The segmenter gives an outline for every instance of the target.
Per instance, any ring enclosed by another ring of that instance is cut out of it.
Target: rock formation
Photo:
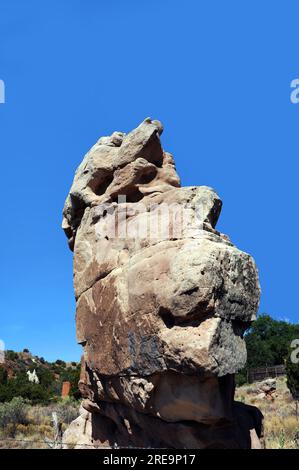
[[[276,391],[277,391],[276,379],[274,378],[268,378],[258,383],[256,392],[257,392],[256,398],[260,399],[264,399],[265,398],[272,401],[277,397]]]
[[[181,187],[172,155],[162,149],[160,139],[163,129],[161,122],[147,118],[135,129],[127,134],[115,131],[110,137],[102,137],[89,151],[78,168],[64,207],[63,227],[74,255],[74,286],[77,303],[76,321],[78,342],[84,347],[80,385],[83,398],[81,414],[65,433],[64,444],[79,447],[84,444],[99,446],[193,448],[241,448],[260,447],[261,413],[255,408],[234,402],[234,375],[246,362],[246,350],[243,334],[255,317],[260,293],[257,270],[251,256],[237,249],[228,238],[214,229],[223,204],[213,189],[203,186]]]

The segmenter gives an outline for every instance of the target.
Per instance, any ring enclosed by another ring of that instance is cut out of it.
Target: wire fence
[[[53,446],[52,449],[55,445],[58,446],[63,446],[63,445],[67,446],[69,444],[65,444],[62,442],[58,442],[54,440],[46,439],[48,440],[34,439],[24,439],[8,437],[2,437],[1,436],[0,441],[9,442],[18,442],[28,444],[41,444],[48,445],[49,447]],[[96,446],[92,444],[80,443],[75,443],[76,447],[78,445],[82,446],[95,448]],[[101,446],[101,448],[112,448],[110,447],[109,447]]]
[[[266,378],[274,378],[285,375],[286,374],[286,370],[285,365],[279,365],[275,366],[263,367],[253,368],[248,370],[248,382],[251,383],[256,381],[260,381]]]
[[[108,445],[104,445],[95,443],[91,444],[75,442],[73,443],[63,441],[62,422],[58,418],[57,412],[52,412],[53,436],[55,438],[51,439],[47,436],[42,437],[42,436],[37,439],[23,438],[8,436],[0,436],[0,442],[13,443],[34,444],[42,444],[47,447],[52,449],[73,448],[77,448],[108,449],[144,449],[144,447],[137,447],[133,446],[127,447],[123,446],[123,447],[116,444]]]
[[[48,445],[48,447],[54,449],[66,447],[64,448],[72,448],[72,445],[70,443],[58,442],[54,440],[46,439],[47,440],[35,439],[24,439],[9,437],[0,437],[0,442],[18,442],[26,444],[41,444]],[[77,442],[73,445],[77,447],[77,446],[101,450],[102,449],[111,449],[109,450],[118,449],[155,449],[157,448],[135,447],[136,446],[125,447],[114,445],[108,446],[93,444],[79,443]]]

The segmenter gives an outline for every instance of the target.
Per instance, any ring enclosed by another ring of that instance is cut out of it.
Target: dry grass
[[[64,431],[70,422],[79,415],[79,404],[71,400],[65,400],[49,406],[36,405],[27,407],[27,424],[22,424],[8,423],[5,427],[0,430],[0,449],[21,449],[19,448],[28,449],[49,449],[48,441],[53,441],[54,437],[54,429],[52,423],[52,412],[56,412],[62,423],[62,430]]]
[[[273,400],[258,397],[258,384],[253,384],[247,385],[237,388],[236,393],[236,399],[245,403],[256,406],[261,410],[264,416],[264,431],[266,448],[273,449],[299,449],[299,418],[296,417],[296,406],[286,386],[286,380],[283,376],[277,379],[277,389]]]

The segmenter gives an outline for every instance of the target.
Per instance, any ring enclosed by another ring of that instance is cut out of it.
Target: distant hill
[[[80,364],[74,361],[66,363],[62,360],[58,360],[52,363],[45,360],[44,358],[33,355],[28,349],[24,349],[23,352],[17,352],[10,350],[5,351],[5,360],[3,364],[0,364],[0,402],[6,401],[11,399],[15,396],[21,396],[28,399],[34,403],[42,402],[43,403],[54,400],[61,395],[62,382],[67,381],[71,382],[71,390],[70,394],[75,398],[79,398],[80,394],[78,388],[78,384],[80,373]]]

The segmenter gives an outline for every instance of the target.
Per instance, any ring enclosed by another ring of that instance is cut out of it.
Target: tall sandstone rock
[[[78,341],[84,348],[80,386],[83,398],[80,415],[64,434],[64,446],[80,447],[84,444],[99,446],[193,448],[242,448],[259,447],[262,430],[262,416],[258,409],[234,401],[234,374],[246,363],[246,349],[243,334],[255,317],[259,302],[260,291],[257,270],[251,256],[237,249],[226,236],[214,229],[223,204],[213,189],[203,186],[181,187],[172,155],[162,149],[160,139],[163,129],[161,122],[147,118],[135,129],[127,134],[115,131],[110,137],[102,137],[89,151],[78,168],[64,207],[63,227],[74,255],[74,286],[77,304],[76,320]]]

